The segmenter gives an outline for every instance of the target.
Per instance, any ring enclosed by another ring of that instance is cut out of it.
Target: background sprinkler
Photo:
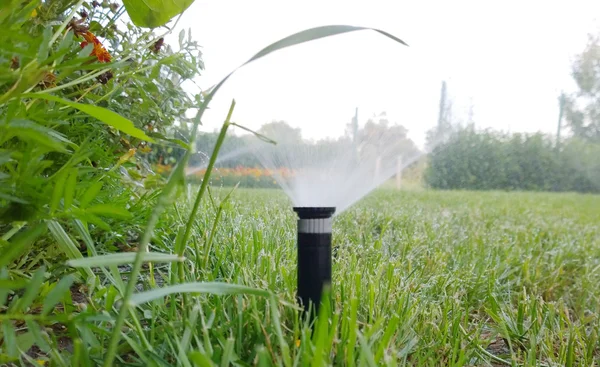
[[[297,275],[297,296],[306,313],[312,303],[312,311],[318,312],[324,287],[331,284],[331,270],[332,258],[331,254],[332,224],[332,217],[335,211],[335,207],[293,207],[299,218],[297,229],[297,248],[298,252]]]

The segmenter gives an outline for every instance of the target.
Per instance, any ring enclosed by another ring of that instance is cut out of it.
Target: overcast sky
[[[557,98],[561,90],[574,90],[570,72],[573,56],[585,47],[588,33],[598,31],[600,4],[598,0],[548,1],[529,0],[496,2],[486,1],[322,1],[304,0],[300,2],[256,0],[196,0],[180,21],[178,28],[191,28],[193,36],[203,48],[206,69],[197,82],[203,88],[208,88],[268,44],[307,28],[331,24],[345,24],[381,28],[404,40],[411,47],[405,47],[372,31],[351,32],[284,50],[260,60],[242,69],[229,80],[217,95],[205,117],[203,130],[212,131],[222,123],[232,98],[237,99],[234,121],[252,128],[273,120],[283,120],[302,128],[304,138],[315,138],[340,135],[358,107],[361,124],[374,114],[386,111],[391,121],[404,125],[414,141],[422,145],[425,131],[436,125],[441,81],[447,79],[449,95],[454,102],[454,116],[465,120],[472,102],[475,125],[513,131],[555,131],[558,112]],[[169,41],[176,45],[177,30]]]

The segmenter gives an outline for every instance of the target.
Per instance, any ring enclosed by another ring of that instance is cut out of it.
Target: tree
[[[379,155],[384,155],[397,154],[405,156],[412,156],[418,151],[413,141],[407,137],[408,130],[401,125],[395,124],[390,124],[386,112],[382,112],[378,116],[374,116],[368,120],[363,128],[358,130],[357,137],[360,151],[369,152]]]
[[[595,36],[590,36],[588,44],[582,53],[577,56],[573,64],[572,75],[577,85],[579,90],[567,99],[565,105],[565,117],[568,125],[575,136],[589,141],[600,142],[600,34]]]
[[[447,141],[455,130],[452,121],[452,101],[447,98],[447,85],[445,81],[442,81],[437,125],[426,133],[426,146],[427,150],[431,150],[440,143]]]
[[[258,132],[259,133],[269,138],[275,140],[279,144],[298,144],[302,142],[301,129],[291,127],[287,122],[283,121],[274,121],[262,125]]]

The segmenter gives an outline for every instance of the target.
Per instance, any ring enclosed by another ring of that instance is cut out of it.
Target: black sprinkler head
[[[335,212],[335,207],[293,207],[299,218],[297,230],[297,249],[298,259],[297,268],[298,282],[297,297],[306,312],[311,304],[314,312],[318,312],[324,287],[331,284],[331,266],[332,262],[331,249],[332,216]]]
[[[332,217],[335,212],[336,208],[334,207],[295,207],[292,209],[296,212],[300,219],[311,219],[328,218]]]

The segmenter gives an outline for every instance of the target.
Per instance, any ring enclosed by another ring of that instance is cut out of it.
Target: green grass
[[[183,200],[161,217],[149,251],[174,254],[179,247],[187,259],[181,263],[157,263],[144,267],[138,287],[148,299],[134,298],[138,305],[126,319],[118,352],[119,364],[164,366],[247,365],[341,365],[480,366],[501,365],[594,366],[599,361],[600,231],[600,197],[571,194],[499,193],[379,190],[334,220],[334,240],[338,255],[333,264],[333,305],[331,314],[320,318],[313,331],[300,321],[294,301],[296,279],[295,218],[288,201],[280,190],[237,190],[223,205],[218,224],[213,223],[221,201],[228,191],[214,189],[201,206],[188,243],[179,244],[190,206]],[[46,317],[34,309],[47,301],[48,290],[33,299],[29,308],[14,306],[27,295],[13,297],[0,320],[13,319],[16,323],[3,322],[2,354],[9,355],[13,348],[22,349],[20,359],[52,360],[54,365],[67,365],[85,355],[93,364],[102,360],[117,310],[127,268],[105,267],[104,273],[93,266],[99,284],[72,287],[61,302],[79,296],[78,305],[58,307]],[[130,210],[138,215],[131,221],[114,222],[112,233],[93,233],[95,250],[101,254],[115,252],[115,242],[126,241],[128,231],[141,231],[153,204],[151,197]],[[10,269],[12,279],[30,275],[43,263],[34,250]],[[161,288],[189,281],[185,296]],[[51,245],[43,253],[53,261],[63,261]],[[47,344],[34,352],[29,348],[38,338]],[[41,325],[41,333],[34,333],[36,321]],[[134,239],[124,246],[135,246]],[[245,287],[226,286],[223,282]],[[17,335],[13,341],[5,335]]]

